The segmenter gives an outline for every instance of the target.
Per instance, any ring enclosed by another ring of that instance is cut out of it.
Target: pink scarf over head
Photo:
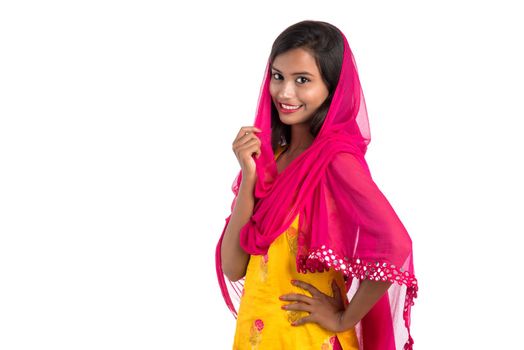
[[[410,310],[417,295],[418,287],[414,272],[412,244],[410,236],[388,201],[374,182],[364,156],[370,140],[370,133],[365,102],[354,58],[345,36],[341,33],[344,43],[344,55],[339,80],[323,125],[311,145],[278,174],[271,139],[271,97],[269,91],[269,84],[271,77],[271,62],[268,61],[259,97],[254,125],[263,131],[257,134],[261,141],[261,156],[255,159],[257,175],[255,189],[255,206],[249,222],[240,230],[240,246],[251,255],[265,255],[271,243],[290,226],[296,215],[300,214],[298,226],[299,231],[296,263],[298,272],[320,272],[330,268],[341,271],[346,277],[346,291],[350,300],[362,279],[394,282],[384,295],[355,327],[362,350],[412,349],[413,341],[410,332]],[[236,282],[230,281],[223,273],[221,266],[221,247],[222,239],[231,215],[226,220],[216,251],[216,265],[218,281],[226,303],[235,317],[242,292],[244,279]],[[232,190],[235,196],[231,206],[233,212],[242,178],[241,170],[233,181]]]

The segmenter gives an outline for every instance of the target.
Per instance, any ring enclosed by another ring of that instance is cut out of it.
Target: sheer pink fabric
[[[271,97],[269,93],[269,84],[271,77],[270,64],[268,60],[258,103],[254,125],[262,130],[258,135],[262,142],[260,159],[255,157],[258,178],[255,188],[255,205],[252,217],[240,232],[240,244],[247,253],[254,255],[265,254],[273,241],[290,226],[296,215],[300,213],[297,261],[297,270],[304,273],[322,271],[331,268],[342,271],[346,277],[347,294],[350,300],[362,279],[389,281],[394,283],[356,327],[361,350],[412,349],[413,340],[410,334],[410,312],[418,287],[414,272],[412,244],[410,236],[388,201],[373,180],[364,156],[370,140],[370,133],[366,108],[355,61],[345,36],[341,32],[344,42],[344,56],[339,81],[323,126],[311,146],[291,162],[282,173],[278,175],[271,142]],[[226,220],[216,251],[216,266],[219,283],[226,303],[235,317],[243,288],[243,280],[232,282],[222,272],[220,251],[223,236],[231,215]],[[235,195],[231,207],[233,211],[242,177],[241,170],[233,182],[232,190]]]

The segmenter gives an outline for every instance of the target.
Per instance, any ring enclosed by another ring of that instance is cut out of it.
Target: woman
[[[345,36],[334,26],[320,21],[303,21],[289,27],[276,38],[268,62],[260,94],[254,126],[242,127],[233,143],[233,150],[242,169],[231,186],[235,196],[216,251],[217,276],[225,301],[238,320],[233,349],[412,349],[413,341],[409,331],[411,307],[418,289],[414,271],[411,239],[392,207],[373,181],[364,157],[370,138],[366,107],[355,63]],[[238,309],[230,295],[241,298]]]

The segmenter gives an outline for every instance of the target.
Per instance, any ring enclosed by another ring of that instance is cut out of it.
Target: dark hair
[[[271,63],[279,55],[295,48],[302,48],[308,50],[314,57],[322,78],[328,89],[329,95],[319,108],[314,113],[310,120],[310,131],[312,135],[316,137],[321,128],[326,116],[336,87],[338,82],[342,65],[344,45],[343,38],[338,29],[334,26],[326,22],[309,20],[305,20],[292,25],[283,31],[274,41],[269,58]],[[291,140],[291,127],[281,122],[275,105],[272,102],[271,111],[272,145],[274,152],[278,146],[284,142],[289,144]]]

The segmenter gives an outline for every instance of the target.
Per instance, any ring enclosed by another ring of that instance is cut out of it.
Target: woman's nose
[[[292,98],[295,96],[294,85],[293,87],[293,82],[285,82],[281,85],[281,89],[279,90],[278,97],[280,99],[287,99]]]

